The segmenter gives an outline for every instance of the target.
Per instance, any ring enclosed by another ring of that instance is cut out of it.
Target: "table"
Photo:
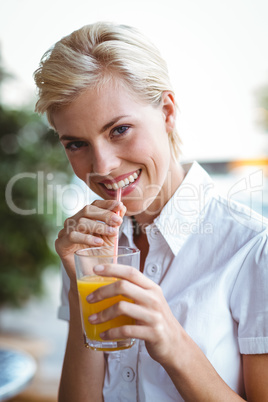
[[[24,352],[8,348],[0,347],[0,401],[4,401],[20,393],[24,389],[34,376],[36,369],[36,365],[35,361],[32,356]]]

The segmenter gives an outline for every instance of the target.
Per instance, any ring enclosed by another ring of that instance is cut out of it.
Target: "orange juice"
[[[91,293],[100,287],[110,284],[116,281],[118,279],[114,278],[93,276],[85,276],[77,280],[77,283],[80,301],[80,305],[82,312],[82,319],[85,333],[88,339],[98,341],[102,341],[99,334],[111,328],[118,327],[124,325],[131,325],[135,324],[135,320],[129,317],[122,315],[106,322],[98,324],[92,324],[88,321],[88,317],[93,314],[101,311],[113,305],[121,300],[125,300],[131,302],[131,300],[120,295],[103,300],[99,302],[93,303],[87,303],[86,297]]]

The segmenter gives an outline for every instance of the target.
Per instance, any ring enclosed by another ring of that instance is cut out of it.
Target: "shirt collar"
[[[159,216],[155,219],[153,223],[146,228],[147,236],[159,230],[172,251],[174,255],[177,255],[182,246],[191,233],[198,233],[207,229],[202,226],[207,203],[212,196],[214,185],[210,177],[202,167],[196,161],[191,164],[184,164],[183,167],[186,172],[185,178],[174,194],[164,207]],[[121,230],[133,243],[133,223],[131,218],[125,217]]]

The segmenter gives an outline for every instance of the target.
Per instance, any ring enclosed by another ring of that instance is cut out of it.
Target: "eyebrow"
[[[128,115],[122,115],[114,118],[109,122],[106,124],[101,128],[99,134],[103,133],[115,124],[121,119],[127,117],[131,117]],[[70,135],[62,135],[59,139],[60,141],[65,140],[74,140],[79,141],[80,139],[80,138]]]
[[[122,116],[118,116],[103,126],[101,130],[100,129],[100,133],[103,133],[104,132],[115,124],[121,119],[127,117],[129,117],[129,115],[120,115]]]
[[[60,141],[67,140],[72,140],[79,141],[80,139],[80,138],[73,136],[69,135],[71,136],[67,135],[63,135],[60,137],[59,138]]]

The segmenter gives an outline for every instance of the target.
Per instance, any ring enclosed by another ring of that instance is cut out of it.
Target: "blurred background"
[[[45,118],[33,114],[36,96],[32,75],[45,51],[59,39],[86,24],[104,20],[133,25],[140,29],[158,46],[167,62],[179,106],[178,125],[183,143],[182,161],[197,160],[211,173],[223,194],[247,204],[268,218],[268,54],[267,49],[268,27],[268,2],[264,0],[188,0],[112,0],[87,1],[49,0],[42,2],[31,0],[0,0],[0,184],[1,188],[0,279],[0,346],[21,349],[31,354],[37,362],[36,374],[31,384],[12,401],[56,401],[56,397],[67,333],[67,323],[57,320],[57,310],[60,300],[61,281],[59,261],[54,251],[54,240],[66,217],[71,215],[92,199],[92,194],[73,176],[55,133],[48,128]]]

